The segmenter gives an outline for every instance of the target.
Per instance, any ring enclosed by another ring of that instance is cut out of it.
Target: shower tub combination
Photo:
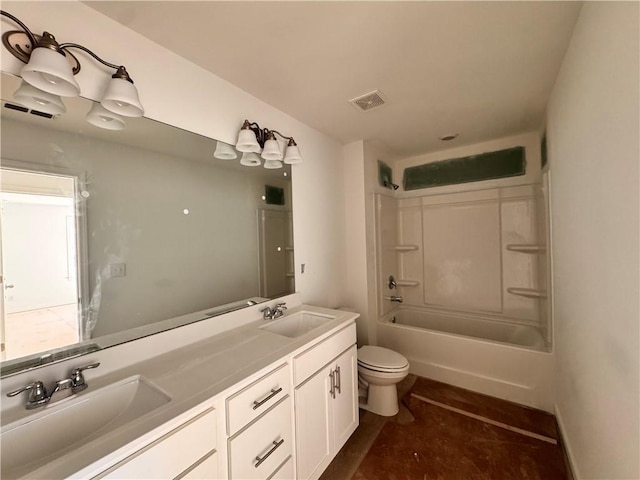
[[[411,373],[551,412],[554,408],[549,379],[553,377],[553,357],[538,329],[525,325],[518,325],[461,314],[454,314],[402,306],[379,319],[378,328],[378,341],[380,345],[397,351],[409,359]]]

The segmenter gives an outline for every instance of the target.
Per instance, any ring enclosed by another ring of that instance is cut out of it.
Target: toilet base
[[[362,402],[358,406],[363,409],[382,416],[394,416],[399,412],[399,408],[397,394],[397,389],[395,384],[382,386],[369,384],[366,404]]]

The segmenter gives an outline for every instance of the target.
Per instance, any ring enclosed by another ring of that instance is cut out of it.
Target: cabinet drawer
[[[284,364],[274,371],[263,377],[227,399],[226,403],[227,409],[227,431],[230,436],[233,435],[246,425],[265,412],[287,395],[290,394],[290,369],[288,364]]]
[[[285,464],[281,466],[278,470],[269,480],[294,480],[294,464],[293,459],[294,458],[290,457]]]
[[[229,455],[230,479],[267,479],[292,453],[292,425],[291,398],[288,397],[270,411],[235,437],[229,440]],[[264,460],[259,462],[258,457]]]
[[[118,479],[173,479],[182,473],[216,447],[216,413],[214,409],[209,409],[196,417],[177,428],[113,467],[97,478]]]
[[[209,480],[218,478],[218,453],[214,451],[212,453],[189,471],[178,478],[177,480]]]
[[[293,362],[294,370],[294,384],[297,386],[316,372],[333,359],[339,355],[352,345],[356,343],[356,328],[354,322],[318,344],[295,357]]]

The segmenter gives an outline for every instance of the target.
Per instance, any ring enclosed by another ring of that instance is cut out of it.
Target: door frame
[[[77,293],[78,327],[79,341],[81,342],[90,338],[90,332],[87,328],[87,314],[90,300],[88,258],[88,234],[86,200],[79,192],[85,191],[86,183],[86,171],[74,171],[68,168],[45,164],[2,159],[0,163],[0,169],[19,171],[35,174],[53,175],[72,178],[74,182],[74,203],[75,213],[77,269]]]

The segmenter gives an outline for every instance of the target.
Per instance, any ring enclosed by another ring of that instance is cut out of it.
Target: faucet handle
[[[286,303],[284,302],[282,303],[277,303],[275,307],[276,309],[285,310],[287,309]]]
[[[100,362],[96,362],[85,366],[76,368],[72,370],[71,375],[72,390],[74,394],[87,388],[88,385],[86,384],[83,373],[84,370],[96,368],[100,366]]]
[[[29,396],[26,406],[27,409],[32,409],[47,403],[49,399],[47,395],[46,389],[41,381],[36,381],[29,384],[14,391],[7,393],[7,397],[13,397],[18,395],[26,391],[30,391]]]
[[[18,395],[26,391],[30,391],[29,401],[37,401],[41,400],[46,397],[46,390],[43,383],[41,381],[37,381],[29,384],[14,391],[7,393],[7,397],[13,397]]]

